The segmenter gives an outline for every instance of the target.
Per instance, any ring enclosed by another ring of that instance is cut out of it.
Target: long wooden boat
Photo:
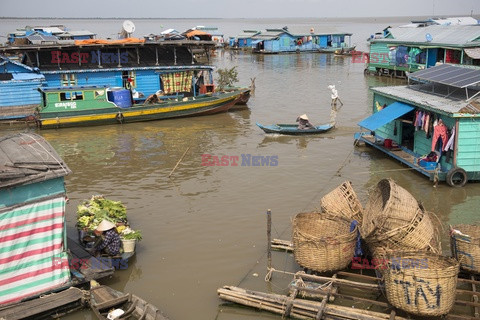
[[[249,89],[239,89],[226,92],[219,92],[209,93],[193,97],[185,97],[181,95],[161,96],[157,102],[153,103],[144,102],[136,103],[132,97],[130,90],[119,88],[111,88],[104,86],[74,86],[70,87],[44,88],[39,89],[42,94],[42,104],[35,116],[35,122],[39,128],[54,128],[110,124],[118,124],[134,122],[156,120],[172,118],[213,114],[227,111],[240,100],[249,94]]]
[[[148,320],[169,320],[158,308],[135,295],[130,293],[124,293],[107,286],[102,285],[94,287],[90,291],[90,306],[93,311],[99,320],[116,319],[129,319],[133,320],[137,319]],[[110,317],[108,316],[110,312]]]
[[[260,128],[266,133],[273,133],[291,135],[319,134],[324,133],[335,127],[331,124],[323,124],[310,129],[298,129],[298,124],[281,124],[263,125],[259,123],[255,124]]]
[[[334,53],[337,51],[342,49],[342,48],[336,47],[323,47],[325,48],[320,48],[317,50],[321,53]],[[343,50],[346,52],[352,51],[355,50],[356,46],[346,46],[348,47],[343,47]]]

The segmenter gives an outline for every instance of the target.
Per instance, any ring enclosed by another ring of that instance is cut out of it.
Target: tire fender
[[[454,187],[463,187],[468,181],[468,179],[467,174],[465,170],[459,167],[454,167],[448,171],[446,177],[446,181],[449,186]]]

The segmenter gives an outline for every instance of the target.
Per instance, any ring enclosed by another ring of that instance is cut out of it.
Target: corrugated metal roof
[[[475,47],[477,48],[468,48],[464,49],[465,52],[470,58],[475,59],[480,59],[480,47]]]
[[[421,106],[446,113],[452,115],[460,113],[464,113],[463,116],[467,114],[473,117],[480,117],[480,114],[470,113],[464,111],[468,108],[469,103],[464,100],[449,98],[442,96],[421,91],[419,90],[426,85],[411,85],[409,86],[395,86],[377,87],[371,88],[372,91],[397,98],[402,102],[410,103],[419,106]]]
[[[475,45],[474,40],[480,38],[480,25],[474,25],[464,26],[462,25],[454,26],[431,25],[433,26],[414,28],[392,28],[389,30],[394,39],[372,39],[371,42],[404,43],[413,43],[433,45],[452,45],[456,46]],[[426,35],[431,34],[432,41],[427,41]]]
[[[25,37],[31,42],[34,43],[53,42],[55,42],[54,43],[58,41],[58,39],[56,36],[50,35],[36,34],[32,34]]]
[[[256,35],[260,33],[260,31],[248,30],[243,30],[238,36],[237,34],[237,38],[249,38]]]
[[[71,172],[67,165],[60,157],[53,148],[42,136],[32,133],[19,133],[10,135],[0,138],[0,188],[13,187],[11,186],[29,184],[65,176]]]

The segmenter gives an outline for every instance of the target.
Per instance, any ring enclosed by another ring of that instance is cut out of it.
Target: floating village
[[[472,17],[426,19],[373,32],[365,41],[369,51],[360,51],[352,42],[353,30],[326,32],[317,27],[273,26],[263,30],[241,30],[237,35],[228,37],[215,27],[197,26],[184,31],[168,29],[136,38],[134,21],[125,20],[116,39],[100,39],[95,32],[71,29],[64,25],[30,26],[8,33],[6,42],[0,46],[0,128],[23,127],[30,131],[11,133],[3,132],[0,141],[0,320],[58,318],[82,309],[90,309],[96,319],[172,319],[167,311],[134,293],[120,291],[101,283],[129,266],[143,237],[140,226],[128,215],[123,201],[97,194],[83,200],[76,209],[75,238],[67,234],[66,208],[68,203],[66,176],[76,174],[43,134],[77,127],[125,126],[131,123],[212,115],[245,109],[258,88],[253,77],[246,86],[238,86],[238,69],[211,66],[211,58],[218,52],[241,52],[254,56],[315,53],[349,59],[364,64],[363,76],[395,78],[401,84],[371,87],[371,115],[355,124],[359,128],[351,137],[351,149],[363,147],[396,161],[397,166],[430,181],[432,187],[447,186],[453,190],[462,190],[480,181],[480,24]],[[279,239],[272,237],[272,213],[266,212],[266,249],[265,282],[272,282],[279,274],[291,276],[286,292],[265,292],[227,284],[217,289],[218,304],[256,310],[279,319],[476,319],[480,318],[480,225],[470,224],[443,225],[434,212],[398,181],[388,178],[376,182],[363,200],[349,179],[322,195],[316,210],[300,212],[292,218],[290,238]],[[334,84],[325,89],[331,97],[331,114],[322,124],[313,125],[306,113],[290,123],[255,123],[262,134],[299,137],[324,135],[337,130],[336,118],[344,103]],[[296,272],[276,269],[273,256],[291,256],[297,264]],[[189,147],[171,170],[171,176],[189,151]],[[213,163],[225,160],[201,157]]]

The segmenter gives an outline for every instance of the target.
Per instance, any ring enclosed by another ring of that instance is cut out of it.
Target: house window
[[[76,74],[62,74],[61,77],[61,86],[73,86],[77,84],[77,79]]]
[[[64,92],[60,93],[60,100],[63,101],[79,100],[83,100],[83,92],[79,91],[80,92]]]

